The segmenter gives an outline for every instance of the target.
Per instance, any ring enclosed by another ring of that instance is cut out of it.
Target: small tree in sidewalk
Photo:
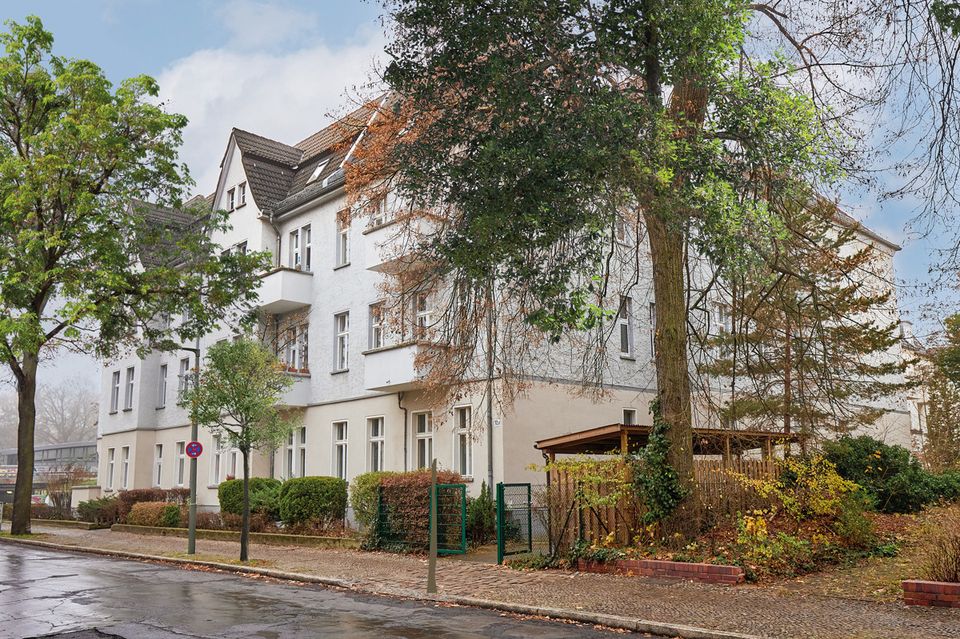
[[[254,450],[273,450],[281,444],[300,421],[285,412],[277,405],[283,394],[293,383],[276,357],[258,341],[244,338],[236,341],[222,341],[211,347],[206,357],[206,366],[199,375],[199,383],[184,393],[182,401],[198,424],[205,426],[218,436],[227,438],[230,444],[241,452],[243,465],[243,499],[240,561],[247,561],[250,523],[250,453]]]

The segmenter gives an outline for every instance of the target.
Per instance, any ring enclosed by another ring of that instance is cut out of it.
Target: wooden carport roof
[[[611,424],[542,440],[536,442],[534,447],[551,459],[563,454],[609,454],[623,451],[634,452],[647,444],[653,426],[647,425]],[[798,435],[774,431],[704,428],[693,428],[693,453],[700,455],[738,455],[748,450],[760,449],[766,457],[771,454],[774,443],[797,442],[801,439]]]

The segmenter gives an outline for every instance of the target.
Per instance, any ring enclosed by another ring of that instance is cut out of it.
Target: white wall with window
[[[284,363],[289,369],[305,373],[309,372],[309,325],[305,322],[289,326],[284,332],[282,353]]]
[[[334,315],[334,321],[335,336],[334,345],[334,355],[333,370],[336,372],[348,370],[349,364],[349,312],[344,312]]]
[[[114,487],[115,461],[115,448],[109,448],[107,452],[106,489],[111,491]]]
[[[308,272],[312,270],[312,232],[311,225],[307,224],[290,232],[289,237],[289,266],[294,269]]]
[[[350,231],[349,214],[344,215],[338,214],[335,254],[335,268],[343,267],[350,263]]]
[[[296,447],[295,444],[295,432],[291,431],[288,436],[285,448],[285,458],[283,470],[283,477],[286,479],[292,478],[297,476],[296,472],[295,459],[296,461],[295,452]]]
[[[332,472],[333,476],[348,480],[348,422],[344,421],[333,422],[333,465]]]
[[[368,349],[377,349],[384,347],[384,315],[385,307],[383,302],[380,302],[369,305],[369,324]]]
[[[630,358],[634,357],[634,339],[633,320],[632,301],[630,297],[623,296],[621,298],[617,316],[619,351],[621,357]]]
[[[371,472],[376,472],[385,470],[384,463],[384,447],[385,443],[384,420],[383,416],[367,418],[368,447],[367,469]]]
[[[178,383],[178,398],[182,398],[188,387],[190,380],[190,362],[189,358],[181,358],[179,362]]]
[[[213,438],[213,449],[211,452],[210,477],[209,485],[217,487],[222,480],[223,450],[223,438],[218,435]]]
[[[112,371],[111,377],[110,412],[117,412],[119,407],[120,385],[120,377],[121,375],[120,371]]]
[[[130,446],[124,446],[121,450],[121,489],[125,490],[129,488],[129,482],[130,476],[129,472],[130,458]]]
[[[307,430],[305,426],[301,426],[299,429],[298,446],[298,454],[297,469],[300,478],[306,476],[306,463],[307,451],[306,446],[307,434]]]
[[[158,393],[157,398],[157,408],[163,408],[166,406],[167,384],[167,375],[168,369],[167,364],[161,364],[159,369],[158,378],[158,385],[157,389]]]
[[[434,442],[432,413],[426,412],[419,412],[412,415],[414,425],[415,441],[415,451],[414,468],[419,469],[429,468],[434,455],[433,450]]]

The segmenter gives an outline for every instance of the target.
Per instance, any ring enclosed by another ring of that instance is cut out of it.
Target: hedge
[[[131,525],[165,527],[179,527],[181,519],[181,507],[175,503],[164,501],[156,501],[152,502],[138,502],[134,504],[126,519],[126,523]]]
[[[180,506],[186,505],[189,497],[189,488],[182,488],[164,489],[155,487],[139,489],[125,490],[118,493],[119,505],[118,503],[120,521],[125,521],[135,504],[142,502],[170,502]]]
[[[365,543],[367,547],[389,550],[416,551],[426,550],[429,543],[429,522],[431,473],[428,469],[410,472],[396,473],[382,477],[380,481],[380,491],[384,510],[375,526],[369,531]],[[464,481],[458,473],[450,471],[437,471],[437,484],[458,484]],[[449,519],[445,514],[445,508],[459,509],[459,504],[439,504],[441,521]],[[450,528],[447,532],[458,536],[459,531]],[[450,539],[451,544],[460,541]]]
[[[243,479],[233,479],[221,482],[218,487],[218,499],[221,512],[237,515],[242,515],[243,505]],[[263,508],[261,493],[268,493],[277,494],[282,483],[278,480],[271,478],[250,477],[249,482],[249,492],[252,511],[256,510],[253,504],[259,504]]]
[[[45,504],[31,504],[31,519],[36,519],[40,520],[47,519],[71,519],[72,517],[65,517],[54,508]],[[13,503],[5,503],[3,506],[3,518],[6,522],[12,519],[13,509]]]
[[[367,472],[355,477],[350,484],[350,504],[353,510],[353,515],[357,522],[362,528],[367,529],[375,523],[377,515],[379,489],[383,478],[398,474],[393,471]]]
[[[279,495],[280,515],[284,523],[293,525],[311,522],[318,523],[322,528],[344,519],[347,502],[347,484],[344,480],[333,477],[318,476],[312,477],[293,478],[283,484]]]
[[[120,521],[119,506],[120,508],[120,500],[114,496],[106,496],[99,498],[80,502],[77,507],[78,517],[80,521],[90,522],[100,526],[110,526]]]

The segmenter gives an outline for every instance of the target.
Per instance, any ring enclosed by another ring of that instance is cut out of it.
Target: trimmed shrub
[[[120,521],[125,522],[135,504],[143,502],[166,502],[166,491],[161,488],[145,488],[141,489],[123,490],[118,493]]]
[[[221,512],[237,515],[242,515],[243,503],[243,479],[232,479],[221,482],[218,487],[218,496]],[[259,493],[266,490],[278,490],[281,484],[279,480],[271,478],[251,477],[249,481],[249,489],[252,513],[255,496]]]
[[[385,512],[380,514],[380,521],[370,529],[365,543],[366,547],[400,551],[421,551],[427,549],[429,544],[429,522],[431,473],[428,469],[410,472],[393,474],[381,478],[380,487]],[[462,477],[457,473],[449,471],[438,471],[437,484],[451,484],[462,483]],[[440,520],[455,516],[454,510],[459,514],[459,503],[440,503]],[[451,535],[459,537],[459,530],[451,526],[447,531]]]
[[[230,513],[223,513],[221,516],[223,530],[240,531],[242,526],[242,515],[238,515]],[[261,515],[255,513],[251,513],[249,527],[250,532],[264,532],[267,527],[265,520]]]
[[[80,521],[90,522],[100,526],[111,526],[120,521],[119,500],[116,496],[106,496],[100,498],[80,502],[77,507],[78,517]]]
[[[177,504],[164,501],[156,501],[152,502],[140,502],[134,503],[126,519],[126,523],[132,525],[162,527],[179,527],[181,519],[181,508]]]
[[[251,492],[250,503],[250,507],[251,513],[260,515],[265,521],[274,522],[278,521],[280,517],[279,499],[281,488],[279,481],[276,485],[270,485],[260,486],[257,492]]]
[[[915,512],[939,498],[933,478],[907,450],[900,446],[891,446],[869,436],[844,436],[837,441],[824,443],[825,455],[836,467],[841,476],[860,485],[872,499],[877,510],[888,513],[904,513]]]
[[[364,473],[355,477],[350,484],[350,504],[353,510],[354,517],[359,525],[364,529],[368,529],[375,524],[377,515],[379,489],[383,478],[397,474],[391,471],[381,471]]]
[[[219,513],[207,512],[198,512],[197,515],[196,525],[197,529],[210,530],[219,530],[223,529],[223,524]],[[184,524],[183,519],[181,519],[181,527],[186,527]]]
[[[955,501],[960,500],[960,471],[948,471],[937,475],[933,475],[931,479],[934,491],[939,498],[949,501]]]
[[[479,498],[468,499],[467,508],[467,538],[473,547],[482,546],[496,539],[496,505],[484,480]]]
[[[31,519],[66,519],[57,510],[45,504],[31,504]],[[4,521],[8,521],[12,519],[13,511],[13,504],[6,502],[3,506],[3,517]]]
[[[347,485],[344,480],[332,477],[319,476],[313,477],[292,478],[283,484],[279,495],[281,520],[286,524],[295,525],[315,521],[322,527],[328,527],[333,523],[344,519],[347,502]]]
[[[174,488],[165,490],[165,501],[175,503],[180,506],[187,506],[189,502],[190,490],[189,488]]]

